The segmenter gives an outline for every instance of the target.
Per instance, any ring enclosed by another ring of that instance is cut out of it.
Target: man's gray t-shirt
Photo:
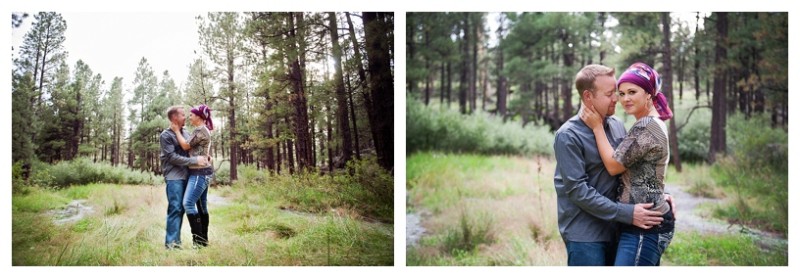
[[[197,164],[197,158],[195,157],[190,158],[187,151],[183,150],[179,144],[175,133],[170,129],[165,129],[160,135],[160,143],[161,151],[160,156],[162,172],[166,180],[186,180],[188,177],[188,170],[186,166],[192,164]],[[185,129],[182,128],[182,134],[184,138],[188,138],[188,134]]]
[[[617,222],[632,224],[634,205],[616,202],[618,182],[618,178],[608,173],[600,157],[593,131],[576,115],[563,124],[555,134],[554,150],[557,162],[555,172],[554,182],[557,198],[559,230],[564,240],[578,242],[609,242],[614,240]],[[606,118],[605,126],[606,135],[612,147],[616,148],[626,135],[623,123],[614,116]]]

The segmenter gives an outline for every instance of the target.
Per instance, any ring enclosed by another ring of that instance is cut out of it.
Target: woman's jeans
[[[617,251],[615,265],[618,266],[656,266],[660,265],[660,260],[661,256],[670,243],[673,237],[674,231],[663,233],[649,233],[626,231],[621,233]]]
[[[184,193],[186,189],[186,184],[187,180],[166,180],[166,193],[168,200],[168,204],[166,224],[166,229],[165,246],[169,248],[181,245],[180,235],[181,227],[183,219],[184,209],[182,202],[184,199]]]
[[[187,184],[183,200],[183,207],[187,215],[208,214],[207,205],[207,197],[208,187],[212,175],[190,175]]]

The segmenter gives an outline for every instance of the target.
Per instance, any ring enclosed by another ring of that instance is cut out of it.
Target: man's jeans
[[[622,232],[620,236],[620,240],[615,265],[620,266],[656,266],[660,265],[660,260],[661,256],[671,241],[674,232],[662,233]]]
[[[607,242],[579,242],[565,241],[568,258],[568,266],[609,266],[613,265],[616,249],[615,243]]]
[[[212,176],[210,175],[191,175],[188,180],[185,195],[183,201],[183,206],[186,214],[190,215],[199,214],[208,214],[207,205],[207,196],[209,183]]]
[[[166,180],[166,191],[168,202],[166,225],[166,231],[165,246],[169,248],[181,245],[180,234],[184,211],[182,204],[184,193],[186,188],[187,180]]]

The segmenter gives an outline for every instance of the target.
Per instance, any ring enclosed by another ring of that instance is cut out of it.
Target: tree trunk
[[[726,111],[727,105],[726,101],[727,67],[723,65],[727,58],[727,13],[722,12],[717,14],[716,29],[718,36],[715,47],[715,57],[714,90],[712,110],[711,135],[709,156],[708,159],[712,163],[716,161],[716,155],[726,152]]]
[[[348,89],[348,98],[350,109],[352,125],[353,125],[353,135],[355,150],[356,159],[361,160],[361,154],[359,138],[357,121],[356,114],[356,107],[353,101],[353,89],[351,85],[349,72],[346,77],[346,81]]]
[[[498,53],[497,74],[498,78],[497,79],[497,112],[505,123],[507,111],[507,89],[506,85],[507,83],[505,75],[503,74],[504,66],[504,60],[503,51],[500,44],[498,47]]]
[[[363,17],[365,29],[370,78],[370,89],[376,114],[374,118],[369,120],[371,127],[376,129],[374,138],[379,164],[388,171],[392,171],[394,150],[393,145],[394,117],[393,94],[394,87],[391,69],[391,61],[389,39],[386,35],[392,33],[394,23],[377,20],[381,13],[374,13],[364,12]]]
[[[445,69],[445,62],[442,62],[440,66],[440,89],[440,107],[443,107],[444,103],[445,95],[446,80]]]
[[[475,20],[473,23],[473,28],[469,29],[472,34],[471,48],[472,53],[471,58],[469,79],[470,79],[469,87],[470,101],[470,113],[474,113],[476,109],[477,97],[477,81],[478,47],[480,39],[478,35],[479,34],[478,30],[481,25],[479,20]],[[474,16],[477,13],[470,13]]]
[[[572,115],[572,86],[570,86],[570,79],[562,77],[561,80],[562,81],[561,88],[561,96],[564,100],[564,107],[563,116],[555,115],[561,122],[566,122]],[[564,65],[568,72],[572,72],[572,66],[575,62],[575,48],[571,47],[567,47],[570,42],[570,38],[569,33],[571,31],[566,28],[561,36],[561,47],[563,47]]]
[[[672,53],[670,35],[671,18],[669,12],[662,13],[663,40],[662,44],[664,45],[663,66],[663,86],[663,91],[666,92],[666,96],[671,110],[675,111],[674,101],[673,103],[674,96],[672,88],[672,81],[673,76],[672,71]],[[682,167],[678,147],[677,129],[674,118],[669,121],[669,148],[671,150],[671,161],[675,167],[677,172],[682,172]]]
[[[469,91],[469,74],[470,70],[469,68],[470,62],[469,43],[470,39],[469,22],[469,18],[468,13],[463,13],[462,29],[463,37],[461,41],[460,40],[462,53],[461,62],[461,71],[459,89],[459,111],[463,114],[467,114],[468,107],[467,104],[467,99]]]
[[[333,131],[330,114],[331,114],[331,109],[328,102],[325,102],[326,108],[326,112],[330,115],[326,119],[327,133],[328,149],[327,147],[328,168],[328,172],[332,174],[334,169],[333,154]]]
[[[298,165],[300,170],[304,170],[311,166],[309,123],[307,107],[307,101],[303,84],[304,80],[303,73],[304,68],[301,68],[301,56],[303,52],[302,45],[299,41],[303,39],[302,33],[303,23],[303,13],[294,13],[289,19],[290,63],[290,69],[289,78],[291,85],[292,96],[291,98],[295,114],[295,119],[294,124],[297,149]],[[294,173],[292,165],[289,172]],[[290,164],[294,163],[290,155]],[[296,17],[297,26],[295,29],[295,15]],[[297,34],[299,29],[301,34]],[[289,149],[291,155],[291,148]]]
[[[334,66],[335,72],[334,81],[336,93],[337,105],[337,116],[340,139],[342,140],[342,156],[343,166],[352,159],[352,136],[349,124],[348,114],[348,102],[347,95],[345,91],[343,74],[341,62],[342,56],[342,51],[339,43],[338,30],[335,13],[329,11],[329,30],[331,34],[332,52],[334,60]]]
[[[699,11],[696,14],[696,21],[695,36],[693,40],[694,44],[694,76],[696,95],[696,101],[698,101],[701,94],[700,81],[699,73],[700,71],[700,51],[698,33],[699,35]]]
[[[446,99],[447,101],[447,108],[450,108],[452,91],[452,64],[451,62],[447,62],[447,81],[446,85],[447,89]]]
[[[417,26],[414,20],[416,17],[412,14],[409,13],[407,19],[407,36],[406,40],[407,58],[407,64],[413,66],[415,58],[415,31]],[[417,81],[415,76],[412,75],[407,78],[407,87],[412,95],[416,92]],[[366,20],[365,22],[365,34],[366,32]]]

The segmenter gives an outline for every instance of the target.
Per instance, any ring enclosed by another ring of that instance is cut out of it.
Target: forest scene
[[[788,13],[713,12],[671,13],[574,12],[436,13],[407,13],[406,38],[406,93],[407,266],[456,265],[568,265],[565,244],[559,232],[554,175],[556,164],[554,153],[554,132],[580,110],[580,98],[575,87],[575,74],[587,64],[601,64],[616,69],[617,77],[636,61],[651,65],[663,78],[662,89],[675,116],[667,122],[670,154],[664,189],[675,198],[675,236],[661,259],[661,266],[732,266],[751,265],[788,266]],[[628,130],[636,119],[617,107],[616,114]]]
[[[108,18],[128,16],[121,14],[63,14],[55,12],[12,13],[12,32],[23,36],[20,45],[12,47],[12,265],[84,265],[394,265],[393,170],[394,13],[386,12],[215,12],[191,15],[188,32],[198,34],[193,48],[181,49],[180,54],[191,53],[193,60],[172,66],[189,70],[180,76],[157,66],[163,62],[149,57],[135,57],[139,63],[122,63],[125,52],[94,48],[132,77],[108,75],[72,54],[70,47],[84,37],[70,36],[81,16]],[[171,127],[167,114],[168,107],[181,104],[186,114],[186,128],[190,133],[189,110],[202,104],[211,107],[214,127],[211,136],[210,154],[214,175],[207,195],[210,218],[208,247],[193,248],[189,225],[183,219],[183,249],[166,251],[164,242],[167,207],[159,135]],[[74,31],[99,32],[113,21],[95,20],[92,29]],[[156,31],[142,27],[125,36],[147,37]],[[130,49],[144,49],[169,42],[141,41]],[[100,44],[104,37],[99,35],[80,44]],[[168,28],[169,22],[157,28]]]

